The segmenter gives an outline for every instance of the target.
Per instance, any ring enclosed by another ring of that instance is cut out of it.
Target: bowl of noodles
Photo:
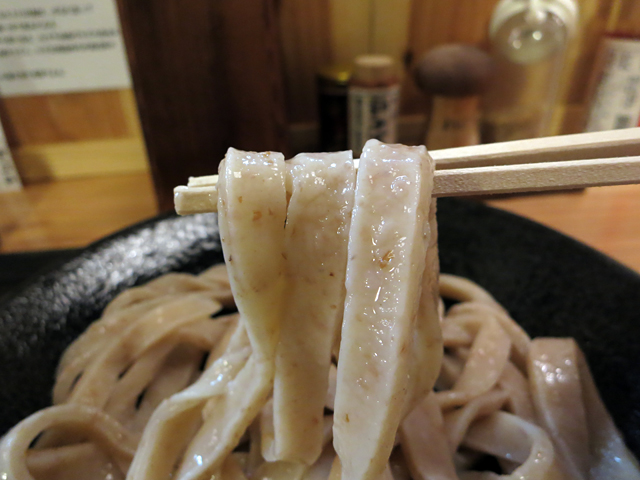
[[[637,320],[640,309],[640,276],[609,258],[559,233],[520,217],[473,202],[443,198],[437,202],[440,272],[467,278],[485,289],[531,337],[573,337],[584,354],[601,396],[631,452],[640,457],[640,353],[635,344],[640,335],[640,324]],[[69,261],[32,279],[0,305],[0,377],[3,383],[0,393],[0,429],[3,435],[22,419],[52,404],[52,390],[55,398],[54,382],[64,350],[97,319],[116,297],[123,298],[123,292],[172,272],[209,275],[208,281],[225,286],[214,267],[224,262],[216,214],[199,214],[186,217],[164,215],[136,225],[93,244]],[[236,466],[245,470],[253,452],[245,435],[239,440],[238,463],[227,467],[230,479]],[[215,314],[233,321],[233,307],[223,292],[216,298],[220,305]],[[42,478],[59,478],[45,473],[51,460],[42,455],[32,462]],[[486,461],[468,453],[469,445],[463,447],[458,463]],[[409,478],[400,462],[390,470],[393,478]],[[44,433],[33,446],[55,442],[56,435]],[[200,356],[197,367],[201,372],[213,359]],[[279,473],[268,478],[313,478]],[[509,461],[486,468],[507,470]],[[79,380],[67,374],[67,389]],[[134,404],[138,408],[144,407],[145,398],[138,397]],[[127,378],[127,371],[121,371],[116,379]],[[113,463],[118,464],[118,452],[112,454]],[[210,338],[221,339],[220,335],[209,332]],[[204,351],[212,345],[204,343],[199,348]]]

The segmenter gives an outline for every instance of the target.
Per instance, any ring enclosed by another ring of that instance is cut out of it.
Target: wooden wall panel
[[[371,22],[372,35],[371,48],[371,53],[380,53],[389,55],[394,58],[398,65],[402,67],[407,52],[409,28],[412,9],[413,0],[397,0],[390,2],[387,0],[372,0],[373,18]]]
[[[281,45],[283,57],[284,73],[287,96],[287,106],[288,120],[293,123],[315,121],[317,113],[316,84],[316,74],[319,69],[333,61],[331,43],[331,16],[329,0],[307,0],[303,2],[296,0],[281,0],[279,4],[279,16]]]
[[[342,64],[350,64],[356,56],[370,51],[371,43],[371,24],[373,16],[372,0],[330,0],[331,38],[332,58],[334,62]]]
[[[574,39],[572,39],[566,54],[565,65],[558,94],[556,115],[551,128],[554,133],[577,133],[583,130],[585,111],[587,99],[587,88],[596,52],[603,33],[607,30],[607,26],[611,13],[614,0],[581,0],[579,4],[580,12],[579,25]]]
[[[157,1],[153,0],[118,0],[121,20],[155,186],[161,211],[173,209],[173,188],[187,181],[189,176],[213,174],[230,146],[246,150],[272,150],[286,152],[288,148],[285,116],[281,50],[275,0],[193,0],[187,3],[180,0]]]
[[[613,0],[612,14],[609,20],[609,30],[623,34],[636,36],[640,35],[640,2],[636,0]]]

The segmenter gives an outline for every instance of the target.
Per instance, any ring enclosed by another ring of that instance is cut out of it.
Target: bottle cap
[[[372,87],[379,86],[386,86],[397,82],[398,78],[394,61],[392,57],[388,55],[369,54],[357,56],[354,61],[354,69],[351,81],[355,84]]]
[[[352,67],[348,65],[332,64],[333,65],[328,65],[320,69],[317,74],[318,78],[325,81],[338,85],[347,85],[351,77],[352,73]]]
[[[501,26],[512,17],[523,12],[527,13],[527,20],[535,21],[536,18],[543,20],[546,12],[553,13],[566,27],[568,37],[573,36],[577,28],[578,16],[578,7],[575,0],[501,0],[495,8],[491,19],[489,29],[490,36],[492,39]]]

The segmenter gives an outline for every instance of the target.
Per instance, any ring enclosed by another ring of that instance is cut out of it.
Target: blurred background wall
[[[417,89],[407,72],[416,58],[434,46],[445,43],[462,42],[486,46],[489,19],[497,0],[273,0],[282,64],[274,74],[281,75],[285,90],[285,109],[291,152],[312,148],[316,139],[317,117],[316,72],[328,63],[348,63],[358,54],[370,52],[391,54],[403,68],[400,139],[408,143],[421,140],[427,104],[424,94]],[[129,89],[123,90],[0,98],[0,117],[16,163],[24,182],[148,170],[148,164],[134,94]],[[563,74],[553,122],[553,134],[574,133],[583,129],[588,83],[597,47],[604,32],[621,32],[631,35],[640,35],[640,2],[635,0],[579,0],[580,21],[577,39],[571,44]],[[181,2],[186,9],[190,2]]]

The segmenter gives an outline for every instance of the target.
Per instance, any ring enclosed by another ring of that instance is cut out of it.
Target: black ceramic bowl
[[[640,350],[635,346],[640,339],[640,276],[605,256],[569,238],[525,219],[478,204],[454,199],[442,199],[438,211],[441,270],[470,278],[489,290],[532,336],[574,336],[585,352],[605,402],[635,455],[640,457]],[[0,434],[29,414],[49,404],[55,366],[63,350],[100,312],[117,293],[128,287],[143,283],[168,271],[197,272],[214,263],[222,261],[215,214],[202,214],[188,217],[162,216],[129,228],[90,246],[76,257],[32,280],[0,306]]]

